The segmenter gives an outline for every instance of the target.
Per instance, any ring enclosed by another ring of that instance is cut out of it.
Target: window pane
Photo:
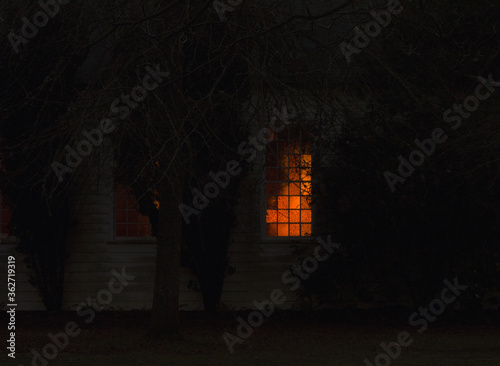
[[[290,231],[289,235],[292,236],[300,236],[300,225],[298,224],[290,224]]]
[[[278,154],[288,154],[288,145],[289,145],[288,141],[278,141]]]
[[[276,196],[268,196],[267,199],[267,208],[270,209],[278,209],[278,200]]]
[[[310,142],[304,141],[299,127],[289,127],[286,131],[276,134],[277,139],[268,144],[266,152],[266,192],[267,196],[266,203],[266,221],[267,225],[266,230],[268,236],[301,236],[310,235],[311,227],[311,211],[309,199],[311,188],[310,178],[311,164]]]
[[[116,199],[116,208],[119,209],[125,209],[127,206],[127,200],[125,196],[117,196]]]
[[[311,193],[311,183],[301,183],[301,195],[310,195]]]
[[[274,168],[266,168],[266,174],[267,180],[271,181],[275,181],[278,180],[278,169]]]
[[[277,224],[267,224],[267,236],[277,236]]]
[[[288,179],[291,181],[299,181],[301,178],[302,172],[300,168],[291,168],[289,171],[289,175]]]
[[[142,224],[146,224],[150,222],[149,219],[149,217],[141,215],[140,213],[138,216],[138,222]]]
[[[311,224],[301,224],[301,235],[303,236],[307,236],[311,235]]]
[[[11,218],[11,210],[6,205],[3,209],[2,207],[1,216],[1,221],[6,224],[10,222]]]
[[[304,223],[308,223],[311,222],[311,211],[309,210],[301,210],[300,213],[301,211],[300,217],[300,221]]]
[[[137,211],[138,203],[129,190],[128,191],[124,185],[117,185],[115,188],[115,235],[118,237],[152,237],[150,221],[148,217],[142,215]]]
[[[299,167],[301,162],[301,156],[299,155],[294,154],[289,156],[289,166],[292,167]]]
[[[278,208],[283,209],[287,209],[289,206],[288,199],[289,201],[289,196],[283,196],[283,195],[278,197]]]
[[[0,238],[7,238],[11,235],[10,231],[8,227],[8,224],[1,224],[1,227]]]
[[[116,224],[116,235],[119,236],[127,236],[126,224]]]
[[[290,222],[296,222],[296,223],[301,221],[300,218],[301,218],[300,211],[301,210],[290,210]]]
[[[283,223],[288,223],[289,221],[289,211],[287,210],[278,210],[278,222]]]
[[[278,187],[279,191],[279,195],[286,196],[289,194],[289,183],[279,183]]]
[[[288,227],[290,225],[286,224],[278,224],[278,236],[289,236]]]
[[[307,196],[301,196],[300,201],[301,210],[302,209],[310,209],[310,206],[309,201]]]
[[[116,222],[119,223],[125,223],[127,222],[126,217],[126,212],[123,210],[117,210],[116,215]]]
[[[274,153],[268,153],[266,156],[266,166],[269,167],[276,167],[277,165],[277,155]]]
[[[137,237],[138,235],[138,225],[136,224],[130,224],[128,225],[127,226],[127,236]]]
[[[278,173],[277,180],[282,181],[288,181],[289,179],[289,169],[287,168],[281,167],[278,169]],[[271,180],[270,178],[269,180]]]
[[[293,209],[299,209],[300,207],[300,201],[301,197],[299,196],[289,196],[290,200],[290,208]]]
[[[278,211],[276,210],[267,210],[266,222],[271,223],[277,222],[278,215]]]
[[[138,223],[138,221],[139,213],[135,209],[133,210],[127,210],[127,219],[129,223]]]
[[[276,196],[278,193],[278,184],[276,183],[267,183],[267,194],[272,196]]]
[[[142,224],[140,225],[139,226],[139,234],[138,236],[144,237],[151,236],[151,227],[150,225]]]
[[[280,166],[284,168],[288,168],[289,166],[289,156],[287,155],[279,155],[280,159]]]
[[[289,191],[290,195],[300,195],[301,193],[300,188],[300,184],[298,183],[293,183],[289,185]]]

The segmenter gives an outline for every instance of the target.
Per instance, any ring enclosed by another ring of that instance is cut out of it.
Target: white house
[[[302,103],[305,98],[301,96],[300,103],[272,103],[266,107],[275,113],[264,114],[248,140],[242,142],[241,155],[247,158],[256,153],[251,162],[252,169],[240,187],[241,197],[236,209],[237,222],[232,231],[228,252],[229,264],[236,270],[225,280],[221,300],[222,307],[229,309],[253,308],[253,302],[268,299],[275,288],[284,291],[287,300],[280,307],[289,308],[296,304],[296,296],[287,285],[284,274],[290,265],[299,264],[297,255],[293,254],[297,246],[307,246],[312,251],[318,244],[313,236],[318,219],[310,199],[311,189],[315,183],[311,173],[311,162],[325,156],[315,156],[313,139],[303,129],[304,118],[309,125],[317,125],[326,118],[338,118],[333,115],[321,117]],[[68,239],[68,257],[65,274],[63,309],[74,309],[88,298],[96,297],[100,290],[107,288],[114,271],[123,272],[135,278],[119,293],[115,294],[107,307],[111,309],[146,309],[151,307],[154,282],[155,244],[147,217],[141,216],[134,207],[134,199],[125,188],[114,184],[113,177],[100,177],[101,179],[89,183],[89,190],[73,205],[74,216],[78,223]],[[8,234],[9,210],[3,207],[0,214],[0,227],[2,231],[0,250],[3,258],[13,255],[16,259],[16,287],[18,310],[44,310],[43,304],[37,290],[27,282],[27,270],[23,263],[23,256],[15,252],[15,239]],[[198,280],[184,267],[181,280],[180,296],[181,310],[203,310],[201,293],[191,285]],[[3,259],[0,273],[1,299],[6,299],[7,265]],[[340,36],[353,28],[332,19],[333,30]],[[318,66],[332,69],[331,60],[319,60]],[[298,1],[294,12],[303,12]],[[86,63],[87,70],[93,66],[90,58]],[[294,119],[293,106],[298,113]],[[340,60],[345,63],[339,48]],[[342,75],[341,70],[332,73]],[[253,94],[257,100],[263,97]],[[326,9],[333,4],[325,4]],[[82,70],[83,80],[86,73]]]

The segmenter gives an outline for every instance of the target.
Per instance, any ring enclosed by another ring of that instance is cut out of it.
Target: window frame
[[[144,243],[156,243],[157,241],[156,237],[152,235],[152,236],[148,237],[142,236],[118,236],[117,233],[117,190],[118,184],[115,183],[113,186],[113,199],[112,203],[113,211],[112,209],[113,215],[112,236],[113,240],[110,244],[120,244],[124,243],[131,244],[135,243],[139,244]],[[128,188],[125,185],[124,188]],[[151,223],[148,224],[151,225]]]
[[[283,243],[287,242],[296,243],[309,243],[314,240],[316,209],[316,205],[311,202],[311,235],[307,236],[267,236],[267,223],[266,219],[267,215],[267,174],[266,167],[267,153],[269,144],[268,143],[260,154],[261,166],[260,179],[262,183],[260,186],[260,237],[262,242],[267,243]],[[311,166],[314,160],[315,162],[314,145],[314,141],[310,139]],[[296,123],[292,123],[281,131],[276,134],[278,135],[288,131],[287,129],[295,127],[300,127]],[[315,184],[315,180],[311,173],[311,192]],[[274,140],[269,143],[274,143]]]

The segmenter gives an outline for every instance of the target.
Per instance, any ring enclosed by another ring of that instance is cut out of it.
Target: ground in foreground
[[[236,336],[238,323],[234,316],[211,317],[201,314],[183,314],[182,339],[174,341],[154,341],[146,337],[148,317],[147,313],[103,313],[89,324],[71,313],[19,313],[17,321],[16,360],[9,358],[4,347],[0,352],[1,365],[45,365],[84,366],[181,365],[218,365],[337,365],[342,366],[367,365],[365,358],[375,365],[376,356],[383,352],[381,344],[396,341],[400,332],[407,331],[413,341],[408,347],[402,347],[400,356],[389,362],[394,365],[415,366],[472,366],[500,366],[500,340],[497,323],[479,325],[450,322],[443,324],[429,324],[429,329],[420,332],[400,319],[379,318],[369,321],[360,318],[349,321],[299,315],[275,314],[254,331],[242,344],[236,344],[232,355],[223,339],[224,331]],[[42,353],[47,344],[54,343],[47,335],[60,333],[69,321],[75,321],[81,328],[80,334],[73,338],[69,338],[69,344],[54,358],[46,363],[41,360],[32,363],[33,350]],[[382,355],[378,365],[386,365]],[[241,314],[245,320],[249,314]]]

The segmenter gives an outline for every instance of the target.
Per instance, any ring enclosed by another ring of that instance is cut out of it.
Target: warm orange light
[[[278,211],[276,210],[267,210],[266,222],[271,223],[277,222],[278,215]]]
[[[289,225],[287,224],[278,224],[278,236],[289,236],[289,231],[288,229]]]
[[[285,196],[278,196],[278,208],[281,209],[288,209],[289,205],[288,204],[288,195],[283,195]]]
[[[300,210],[290,210],[290,222],[292,222],[297,223],[302,221],[301,218]],[[309,221],[311,220],[306,220]],[[305,217],[304,215],[303,217]]]
[[[290,228],[289,236],[301,236],[300,233],[300,225],[298,224],[290,224]]]
[[[288,223],[289,221],[289,219],[288,210],[278,210],[278,222],[283,223]]]
[[[311,191],[311,155],[309,151],[309,145],[301,147],[298,141],[289,142],[285,141],[279,141],[276,149],[270,149],[271,154],[279,154],[267,158],[268,164],[279,162],[279,166],[266,166],[267,190],[267,212],[266,219],[267,227],[266,231],[268,236],[311,236],[311,209],[309,199]]]

